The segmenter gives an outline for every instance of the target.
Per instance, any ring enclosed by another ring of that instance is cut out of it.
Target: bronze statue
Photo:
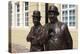
[[[72,38],[70,34],[70,33],[66,24],[58,21],[57,16],[59,15],[58,8],[57,7],[53,5],[54,6],[50,6],[48,11],[48,15],[50,22],[51,23],[47,23],[44,27],[45,27],[45,31],[43,31],[47,34],[46,38],[47,36],[47,39],[45,43],[45,50],[58,50],[71,49],[73,48],[73,43]]]
[[[42,38],[43,34],[42,34],[44,29],[43,28],[43,27],[40,22],[41,16],[40,15],[40,11],[34,11],[33,14],[32,18],[33,16],[33,21],[34,27],[33,25],[27,37],[27,41],[30,42],[31,42],[31,46],[30,51],[43,51],[44,49],[44,44],[43,46],[42,42],[43,36]]]

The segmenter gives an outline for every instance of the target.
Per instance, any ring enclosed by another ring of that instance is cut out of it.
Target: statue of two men
[[[30,51],[42,51],[57,50],[72,49],[73,47],[73,43],[72,38],[68,29],[67,25],[64,23],[58,21],[57,16],[59,15],[58,8],[57,7],[53,5],[54,6],[50,6],[48,12],[48,17],[50,21],[50,22],[43,26],[40,24],[40,18],[41,20],[40,12],[38,11],[34,11],[33,14],[33,21],[34,25],[31,29],[31,30],[28,35],[27,37],[27,41],[31,42],[31,46]]]

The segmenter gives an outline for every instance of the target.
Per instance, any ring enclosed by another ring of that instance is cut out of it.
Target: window
[[[17,26],[20,26],[20,14],[17,14]]]
[[[29,17],[28,13],[29,15],[28,9],[29,11],[28,6],[29,5],[28,2],[25,2],[25,15],[24,24],[25,26],[29,26],[29,18],[28,15]]]
[[[14,4],[16,4],[16,26],[20,26],[20,3],[18,2]]]
[[[75,10],[73,9],[71,10],[69,10],[69,26],[75,26]]]
[[[67,24],[68,24],[68,17],[62,17],[63,22]]]
[[[17,12],[21,11],[20,10],[20,6],[18,2],[16,6],[17,6]]]
[[[63,16],[67,16],[68,14],[67,10],[63,11],[62,14]]]
[[[76,13],[75,5],[70,5],[62,4],[62,8],[61,6],[62,10],[62,21],[68,25],[70,27],[75,27],[76,22],[76,18],[75,11]]]
[[[26,12],[25,15],[25,26],[28,26],[29,25],[28,20],[29,22],[28,17],[28,12]]]
[[[28,10],[28,2],[25,2],[25,10]]]
[[[62,19],[64,23],[68,24],[68,16],[67,18],[68,14],[68,11],[66,10],[65,9],[62,13],[62,17],[63,15]]]

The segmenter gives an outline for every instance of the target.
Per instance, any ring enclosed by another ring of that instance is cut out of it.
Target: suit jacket
[[[72,49],[73,47],[73,43],[72,38],[68,29],[67,25],[63,23],[58,21],[59,22],[57,22],[53,24],[49,23],[45,25],[45,32],[47,33],[49,34],[45,37],[47,37],[47,41],[45,43],[45,50],[59,50],[68,49]],[[46,31],[47,31],[48,32],[46,32]]]
[[[43,27],[40,23],[40,25],[36,27],[34,26],[32,27],[26,39],[27,41],[31,43],[31,46],[30,51],[43,51],[44,49],[44,47],[41,40],[42,40],[43,36]]]

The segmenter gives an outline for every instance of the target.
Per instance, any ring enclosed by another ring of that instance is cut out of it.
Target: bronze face
[[[51,23],[54,23],[57,18],[57,14],[54,14],[57,12],[49,12],[48,16]]]
[[[51,23],[54,23],[56,21],[58,14],[59,16],[58,8],[55,6],[50,6],[48,12],[48,16],[50,20]]]
[[[34,16],[33,19],[33,23],[36,27],[40,22],[40,17],[36,16]]]
[[[32,18],[33,16],[33,23],[36,27],[40,22],[40,17],[41,19],[40,12],[41,11],[34,11],[33,14]]]

